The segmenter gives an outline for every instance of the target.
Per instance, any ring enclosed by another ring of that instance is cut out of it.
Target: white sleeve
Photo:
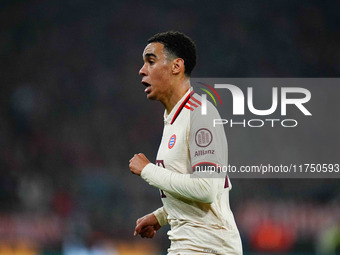
[[[194,200],[205,203],[212,203],[216,196],[218,186],[215,178],[197,178],[193,177],[193,174],[180,174],[166,169],[155,165],[156,164],[149,163],[143,168],[141,175],[142,178],[151,185],[158,188],[170,193],[178,194],[186,198]]]
[[[167,224],[168,222],[167,218],[168,214],[167,213],[163,207],[162,207],[160,208],[159,208],[152,213],[155,215],[155,216],[157,220],[161,227],[162,226],[163,226]]]
[[[227,165],[228,153],[228,149],[226,137],[223,125],[219,125],[215,126],[213,124],[214,119],[219,119],[221,118],[216,108],[210,103],[207,104],[208,110],[208,115],[202,115],[197,111],[194,112],[191,117],[190,138],[189,137],[190,145],[191,163],[193,168],[196,165],[204,163],[210,163],[213,165],[217,165],[222,166]]]
[[[208,115],[203,115],[198,111],[194,111],[191,117],[191,122],[189,138],[190,144],[189,146],[192,170],[201,178],[219,178],[223,186],[219,190],[226,188],[231,189],[231,184],[226,171],[228,164],[228,145],[223,125],[214,125],[214,119],[219,119],[221,118],[216,108],[209,102],[207,103],[208,110]]]

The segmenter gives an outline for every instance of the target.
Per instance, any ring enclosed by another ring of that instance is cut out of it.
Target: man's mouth
[[[146,93],[150,93],[151,89],[151,84],[148,83],[144,81],[142,81],[142,84],[147,87],[146,88],[144,91]]]

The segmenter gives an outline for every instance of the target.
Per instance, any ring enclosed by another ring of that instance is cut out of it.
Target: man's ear
[[[181,58],[176,58],[178,59],[174,59],[173,62],[172,70],[173,74],[178,74],[182,72],[184,73],[185,69],[184,60]]]

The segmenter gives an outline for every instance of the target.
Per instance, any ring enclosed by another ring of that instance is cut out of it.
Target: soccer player
[[[242,254],[242,246],[239,233],[232,213],[229,206],[229,191],[231,187],[230,181],[223,171],[218,171],[218,166],[227,166],[227,142],[223,127],[213,127],[213,118],[220,118],[216,108],[208,101],[206,107],[209,114],[201,115],[202,98],[194,92],[190,84],[190,75],[196,63],[196,47],[194,43],[188,36],[179,32],[171,31],[157,34],[149,39],[143,53],[144,64],[139,72],[141,76],[147,98],[160,101],[165,106],[163,135],[155,164],[151,163],[143,153],[133,155],[129,165],[131,172],[142,177],[146,182],[160,190],[163,207],[137,220],[134,234],[143,237],[152,238],[163,225],[170,224],[171,229],[168,233],[171,244],[167,255],[212,254]],[[201,175],[206,168],[215,170],[212,175]]]

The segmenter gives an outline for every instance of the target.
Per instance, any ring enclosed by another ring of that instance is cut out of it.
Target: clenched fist
[[[140,176],[143,169],[149,162],[150,164],[150,162],[143,153],[138,153],[140,154],[135,154],[133,158],[129,160],[129,166],[130,170],[132,173]]]

